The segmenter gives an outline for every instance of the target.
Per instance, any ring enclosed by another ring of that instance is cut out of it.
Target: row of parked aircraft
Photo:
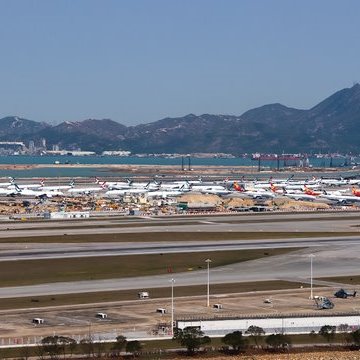
[[[104,181],[95,178],[95,184],[90,186],[78,186],[72,181],[67,185],[45,185],[45,179],[36,184],[17,184],[14,178],[10,178],[10,182],[0,184],[0,196],[14,196],[18,195],[34,197],[73,196],[100,193],[106,197],[115,198],[130,195],[139,195],[143,194],[149,197],[156,197],[160,198],[175,197],[191,191],[196,193],[211,194],[222,196],[238,194],[239,196],[257,199],[272,199],[276,197],[283,196],[296,200],[305,200],[309,201],[320,200],[327,200],[338,203],[360,203],[360,190],[354,186],[359,184],[360,179],[327,179],[295,180],[291,177],[287,179],[271,179],[264,181],[239,179],[239,181],[226,179],[221,182],[205,182],[201,180],[186,180],[166,182],[159,182],[155,180],[147,182],[136,182],[129,180],[116,182]],[[328,190],[333,186],[343,187],[336,190]],[[350,191],[345,187],[352,186]]]
[[[349,189],[341,189],[334,191],[326,190],[317,186],[315,187],[308,184],[302,184],[298,187],[290,183],[286,184],[284,183],[275,185],[271,183],[263,188],[258,186],[256,190],[248,190],[242,185],[234,181],[234,188],[238,191],[256,198],[272,198],[277,195],[281,195],[296,200],[311,201],[324,199],[339,203],[360,203],[360,190],[353,186]],[[269,186],[269,190],[267,190],[267,186]]]

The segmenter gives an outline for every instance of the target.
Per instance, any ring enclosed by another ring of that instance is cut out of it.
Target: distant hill
[[[248,152],[270,152],[274,153],[289,152],[320,152],[335,151],[360,153],[360,84],[351,87],[338,91],[309,110],[301,110],[287,107],[280,104],[271,104],[250,110],[240,116],[203,114],[199,116],[192,114],[176,118],[167,118],[151,123],[128,127],[109,119],[98,120],[94,119],[72,122],[64,122],[56,126],[15,117],[0,118],[0,141],[27,141],[46,138],[48,146],[58,144],[63,148],[78,148],[99,152],[106,150],[129,150],[136,153],[168,153],[221,152],[236,154]]]

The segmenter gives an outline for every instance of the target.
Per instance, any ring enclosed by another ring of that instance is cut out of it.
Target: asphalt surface
[[[270,280],[281,280],[309,282],[310,272],[310,261],[309,254],[313,252],[316,256],[313,262],[313,269],[314,277],[353,275],[359,272],[360,244],[351,246],[352,256],[349,256],[349,249],[347,245],[336,246],[329,248],[315,248],[298,251],[289,254],[260,259],[216,268],[210,270],[210,284],[221,283],[248,282]],[[108,291],[134,289],[134,292],[151,288],[165,287],[170,286],[170,279],[175,278],[176,286],[203,285],[205,290],[207,279],[207,270],[191,271],[183,273],[152,276],[92,281],[63,282],[30,286],[12,287],[1,288],[0,298],[11,297],[36,296],[54,294],[78,293],[87,292]]]
[[[140,223],[145,224],[157,221],[153,219],[144,219],[137,221],[119,221],[122,225],[128,222],[129,228],[110,228],[86,229],[87,224],[100,224],[96,220],[76,223],[83,228],[65,229],[66,222],[16,223],[10,225],[11,229],[0,232],[5,237],[9,237],[9,242],[0,244],[0,261],[9,260],[55,258],[162,253],[168,253],[249,249],[262,249],[278,247],[306,247],[306,249],[292,252],[288,254],[265,258],[211,269],[211,284],[270,280],[309,281],[310,271],[309,253],[314,253],[314,277],[349,275],[359,274],[360,246],[360,236],[345,237],[340,235],[335,238],[319,238],[248,240],[198,241],[180,242],[166,241],[162,242],[54,244],[26,243],[12,243],[11,238],[25,235],[34,236],[45,233],[61,234],[65,231],[70,235],[73,231],[83,234],[98,232],[100,236],[105,230],[110,232],[130,232],[129,230],[142,232],[159,231],[163,232],[170,231],[264,231],[270,228],[285,231],[326,231],[359,231],[353,226],[359,223],[353,214],[342,213],[336,214],[309,214],[262,215],[230,217],[230,216],[194,218],[189,218],[190,221],[200,221],[195,225],[171,225],[171,220],[157,226],[135,227]],[[205,285],[207,280],[207,271],[200,270],[174,274],[93,281],[61,282],[41,285],[1,288],[0,298],[13,297],[119,290],[132,289],[136,291],[151,288],[170,286],[169,280],[172,276],[176,281],[176,286]],[[114,220],[107,220],[102,223],[114,224]],[[340,221],[333,221],[333,216],[339,216]],[[51,229],[60,225],[65,228]],[[73,226],[74,222],[69,222],[69,227]]]

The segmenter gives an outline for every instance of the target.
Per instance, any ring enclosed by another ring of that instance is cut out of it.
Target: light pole
[[[314,297],[313,296],[313,259],[315,256],[314,254],[310,254],[309,256],[310,258],[310,298],[312,301]]]
[[[206,259],[205,261],[207,264],[207,307],[210,307],[210,263],[213,261],[210,259]]]
[[[174,330],[173,332],[174,326],[174,287],[175,279],[172,278],[170,281],[171,281],[171,336],[174,336]]]

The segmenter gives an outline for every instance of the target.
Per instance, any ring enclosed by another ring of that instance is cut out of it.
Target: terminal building
[[[22,142],[0,142],[0,154],[3,155],[21,154],[21,153],[25,152],[26,148],[24,143]]]

